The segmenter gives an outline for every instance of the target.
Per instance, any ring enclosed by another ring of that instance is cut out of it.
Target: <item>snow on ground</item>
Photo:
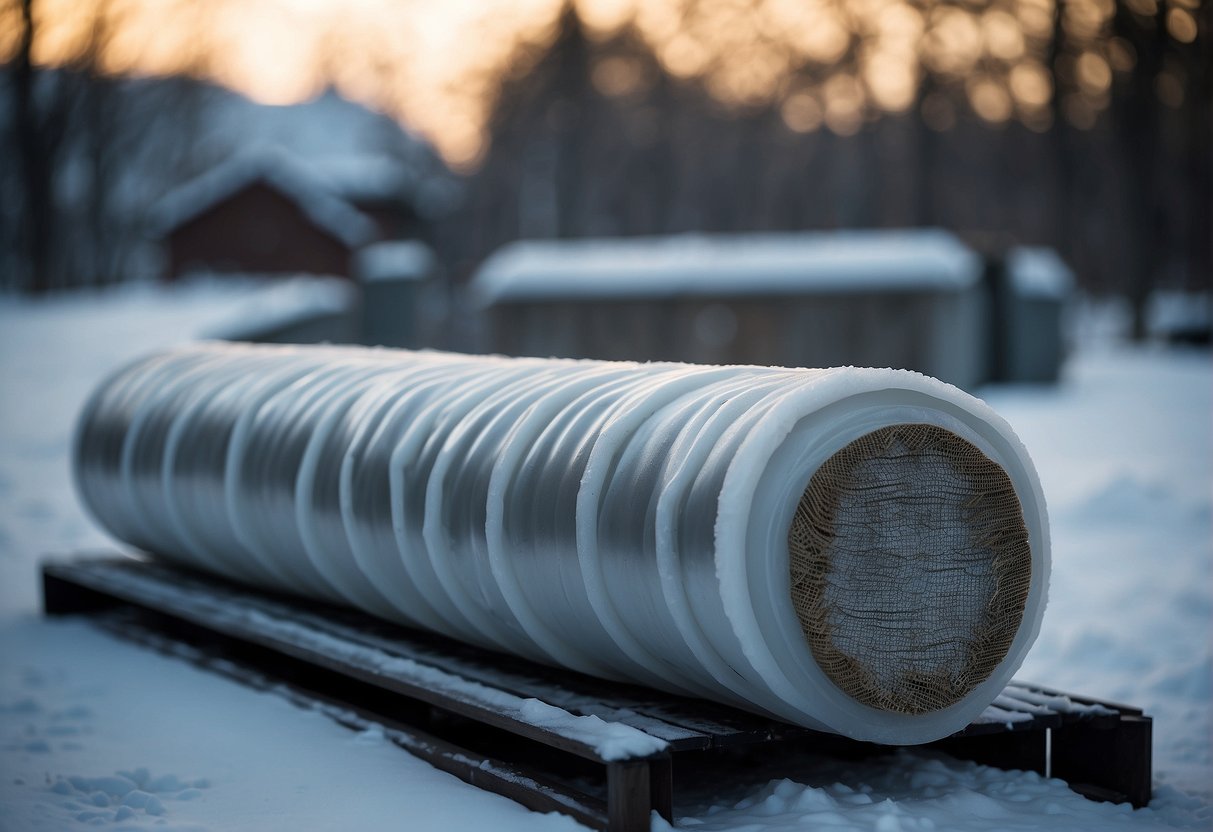
[[[41,555],[114,545],[86,519],[71,490],[67,439],[84,396],[106,371],[148,349],[218,331],[266,306],[263,288],[213,284],[167,290],[140,288],[39,302],[0,299],[0,830],[69,829],[81,824],[126,829],[391,829],[506,830],[575,828],[567,817],[534,815],[509,801],[470,787],[395,748],[373,730],[355,734],[316,714],[118,640],[78,622],[39,619],[36,562]],[[1208,828],[1213,825],[1213,500],[1211,486],[1213,383],[1209,354],[1103,345],[1080,349],[1057,388],[1004,387],[986,391],[986,397],[1018,430],[1039,466],[1053,519],[1054,582],[1042,632],[1019,677],[1066,689],[1142,705],[1155,717],[1155,799],[1146,811],[1095,804],[1038,775],[995,770],[919,751],[853,764],[805,756],[782,768],[756,769],[726,789],[698,793],[691,783],[675,826],[708,830],[829,829],[1117,829]]]
[[[1052,686],[1142,706],[1155,717],[1156,780],[1203,791],[1207,802],[1213,783],[1213,447],[1213,372],[1208,353],[1117,349],[1080,353],[1057,391],[1005,388],[986,392],[986,400],[1015,426],[1037,463],[1050,508],[1053,539],[1052,586],[1041,634],[1018,676]]]

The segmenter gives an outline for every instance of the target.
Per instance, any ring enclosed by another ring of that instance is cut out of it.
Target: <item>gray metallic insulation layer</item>
[[[354,605],[383,617],[550,664],[717,700],[860,739],[904,744],[931,741],[965,727],[1002,691],[1038,633],[1050,566],[1044,500],[1030,459],[1008,425],[980,401],[944,383],[907,371],[848,368],[822,370],[524,359],[339,347],[291,347],[204,343],[150,356],[121,369],[99,387],[81,414],[72,458],[78,492],[94,516],[116,537],[159,557],[268,588]],[[998,646],[990,648],[984,609],[998,596],[1013,615]],[[999,513],[979,516],[990,476],[1009,486]],[[944,454],[915,436],[933,437],[959,453]],[[1014,579],[1024,592],[1009,608],[1005,596]],[[939,686],[929,697],[912,693],[926,683]]]

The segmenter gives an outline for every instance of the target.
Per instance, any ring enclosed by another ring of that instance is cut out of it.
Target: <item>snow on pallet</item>
[[[803,750],[851,756],[888,750],[717,705],[547,667],[384,622],[361,613],[250,589],[156,563],[111,556],[47,563],[42,567],[46,614],[90,614],[106,629],[258,688],[272,690],[356,730],[379,730],[397,745],[472,784],[497,792],[538,811],[560,811],[591,827],[610,830],[648,830],[652,811],[672,819],[676,767],[699,766],[710,751],[758,751],[766,759]],[[1060,778],[1089,798],[1144,806],[1150,798],[1152,722],[1139,709],[1056,692],[1037,685],[1013,682],[973,725],[931,746],[961,758],[1009,769],[1024,769]]]

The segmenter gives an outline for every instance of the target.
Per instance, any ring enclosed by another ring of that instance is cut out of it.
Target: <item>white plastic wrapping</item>
[[[249,583],[350,604],[396,621],[575,670],[714,699],[867,741],[917,743],[944,737],[967,725],[1000,693],[1036,636],[1044,606],[1050,553],[1045,508],[1034,468],[1008,425],[978,400],[938,381],[905,371],[861,369],[804,370],[517,359],[348,348],[201,344],[147,358],[120,371],[99,388],[82,413],[73,457],[78,490],[93,514],[114,535],[157,556]],[[994,671],[951,705],[925,713],[894,712],[856,702],[817,665],[789,592],[789,527],[817,467],[853,440],[891,425],[936,425],[968,442],[1005,471],[1019,500],[1030,553],[1031,583],[1013,641]]]

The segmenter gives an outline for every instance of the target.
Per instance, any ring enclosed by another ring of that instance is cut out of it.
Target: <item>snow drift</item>
[[[74,448],[75,479],[83,501],[109,532],[157,556],[254,584],[360,607],[378,615],[547,663],[710,698],[865,740],[914,744],[947,736],[972,721],[1002,691],[1040,629],[1049,567],[1048,520],[1035,470],[1009,426],[981,402],[942,382],[905,371],[848,368],[821,370],[517,359],[351,348],[201,344],[147,357],[103,382],[81,415]]]

